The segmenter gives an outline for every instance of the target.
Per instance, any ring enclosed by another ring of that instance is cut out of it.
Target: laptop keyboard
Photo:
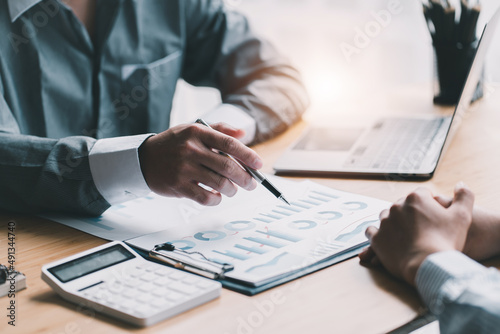
[[[419,169],[430,146],[445,118],[427,119],[387,118],[376,123],[347,160],[345,166],[351,168],[356,168],[394,171],[415,170]]]

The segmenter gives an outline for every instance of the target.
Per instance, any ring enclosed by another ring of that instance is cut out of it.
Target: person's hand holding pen
[[[229,154],[239,161],[254,169],[260,169],[263,165],[262,159],[252,150],[236,139],[241,138],[245,133],[241,130],[235,129],[226,124],[220,123],[213,125],[213,129],[200,124],[191,124],[177,126],[149,138],[139,147],[139,159],[143,175],[150,189],[159,195],[171,197],[183,197],[191,199],[203,205],[215,206],[221,202],[221,193],[230,197],[236,195],[238,185],[247,190],[254,190],[258,183],[232,159],[224,155],[218,154],[215,150]],[[210,191],[199,186],[200,182],[214,190]]]

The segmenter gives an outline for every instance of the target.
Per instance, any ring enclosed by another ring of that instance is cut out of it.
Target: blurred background
[[[416,0],[224,0],[227,7],[245,14],[259,35],[271,41],[301,72],[313,103],[304,118],[311,124],[335,125],[335,121],[356,122],[356,115],[372,109],[374,119],[383,114],[395,114],[399,109],[410,108],[416,110],[432,103],[433,89],[433,54],[431,40],[423,15],[421,2]],[[220,96],[216,90],[204,88],[195,88],[181,81],[178,85],[172,116],[172,125],[189,122],[220,103]],[[500,33],[489,50],[485,81],[500,81]],[[478,36],[500,3],[496,0],[481,0],[482,9],[478,27]],[[357,47],[354,38],[361,32],[371,28],[371,35],[363,47]],[[390,18],[384,17],[384,24],[377,23],[376,17],[382,11],[391,13]],[[400,97],[401,103],[394,103],[394,96]]]

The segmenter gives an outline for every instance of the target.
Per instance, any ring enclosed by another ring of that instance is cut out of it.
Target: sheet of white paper
[[[159,196],[153,193],[147,196],[117,205],[111,207],[99,217],[78,217],[60,214],[47,214],[43,217],[99,237],[109,240],[117,240],[122,241],[171,228],[188,224],[192,221],[192,217],[204,214],[224,212],[226,209],[242,203],[250,203],[256,200],[274,203],[281,203],[265,187],[260,186],[250,192],[242,189],[238,190],[237,195],[232,198],[224,197],[220,205],[213,207],[205,207],[187,199],[168,198]],[[281,178],[267,176],[274,184],[285,184],[294,183]]]
[[[388,207],[390,203],[376,199],[335,190],[309,181],[300,183],[280,183],[279,187],[290,201],[291,206],[255,196],[250,200],[227,206],[223,210],[192,217],[192,224],[180,226],[126,241],[131,245],[147,250],[160,243],[169,242],[181,249],[200,252],[210,259],[219,262],[232,263],[236,269],[227,273],[227,277],[258,285],[325,259],[367,241],[363,233],[368,225],[378,226],[379,222],[378,218],[380,211]]]

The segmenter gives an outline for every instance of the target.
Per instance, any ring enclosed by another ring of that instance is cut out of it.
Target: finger
[[[373,226],[369,226],[365,231],[365,236],[371,241],[374,236],[378,233],[378,229],[377,228]]]
[[[209,169],[202,166],[200,166],[197,175],[196,181],[205,185],[229,197],[231,197],[235,195],[237,191],[237,187],[228,179],[217,173],[216,173]]]
[[[382,264],[379,259],[379,257],[375,255],[371,260],[370,263],[371,266],[374,267],[382,266]]]
[[[405,204],[411,204],[419,202],[428,200],[429,198],[433,198],[433,196],[430,190],[426,188],[420,187],[406,197]]]
[[[388,209],[384,209],[386,210],[381,211],[379,215],[379,220],[381,221],[388,218],[389,216],[390,211]]]
[[[212,127],[212,128],[229,136],[239,139],[245,136],[245,131],[241,129],[236,128],[228,124],[224,123],[217,123],[210,126]]]
[[[399,206],[403,205],[406,199],[407,198],[402,197],[404,198],[401,198],[397,201],[394,203],[397,205],[401,205]]]
[[[433,198],[437,201],[437,202],[445,208],[447,208],[452,205],[453,200],[454,199],[447,196],[442,195],[438,195]]]
[[[360,252],[359,256],[361,264],[367,267],[376,267],[381,266],[381,263],[378,257],[371,247],[367,247],[361,254]]]
[[[233,137],[224,134],[215,130],[206,128],[206,131],[202,131],[200,134],[200,140],[209,147],[223,152],[233,156],[236,159],[248,166],[254,169],[259,169],[263,167],[262,159],[252,150]]]
[[[210,150],[207,150],[201,154],[199,158],[199,163],[203,166],[212,171],[227,179],[232,181],[241,187],[248,190],[252,190],[256,188],[257,184],[251,175],[239,166],[235,161],[228,157],[214,152]]]
[[[184,185],[179,191],[183,197],[193,200],[204,206],[214,206],[219,204],[222,199],[221,194],[215,191],[211,191],[204,189],[194,182],[189,182]]]
[[[454,192],[454,198],[451,207],[452,208],[456,206],[463,206],[468,210],[471,212],[473,207],[474,201],[474,195],[470,189],[462,182],[461,182],[456,185]]]
[[[358,255],[360,259],[360,261],[366,263],[370,263],[372,260],[376,255],[372,248],[371,247],[367,247]]]

